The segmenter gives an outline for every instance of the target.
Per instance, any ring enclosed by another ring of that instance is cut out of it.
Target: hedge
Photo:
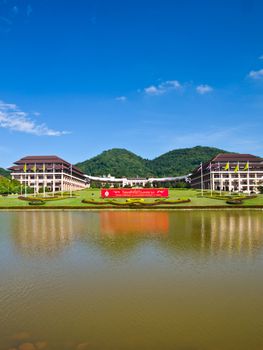
[[[67,199],[72,198],[77,198],[75,197],[31,197],[19,196],[18,199],[26,201],[34,202],[35,201],[54,201]]]
[[[36,201],[31,201],[27,204],[32,205],[38,205],[36,206],[40,205],[44,205],[46,203],[44,201],[40,200],[34,200]]]
[[[109,205],[113,205],[119,207],[149,207],[163,205],[170,205],[190,202],[190,199],[188,199],[182,198],[184,199],[170,200],[160,200],[158,203],[157,201],[151,202],[134,201],[130,202],[117,202],[113,200],[104,202],[92,200],[87,200],[83,199],[82,202],[83,203],[97,205],[104,205],[108,206]]]

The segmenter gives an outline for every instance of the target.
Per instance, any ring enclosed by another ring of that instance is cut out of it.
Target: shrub
[[[27,204],[35,206],[35,205],[39,206],[37,205],[43,205],[46,203],[44,201],[40,200],[33,200],[35,201],[31,201]]]
[[[226,203],[229,204],[235,205],[239,205],[243,204],[243,201],[240,199],[229,199],[231,200],[227,200]]]
[[[190,202],[190,199],[184,198],[180,198],[182,199],[170,200],[162,200],[158,201],[154,200],[153,202],[144,202],[142,199],[131,201],[126,200],[126,202],[120,202],[113,200],[109,200],[102,202],[103,201],[87,200],[83,199],[82,202],[83,203],[95,205],[112,205],[122,207],[141,207],[141,208],[145,207],[145,208],[154,206],[163,205],[171,205]]]
[[[28,197],[23,196],[19,196],[18,199],[26,201],[53,201],[62,200],[70,198],[75,198],[75,196],[70,197],[64,196],[66,197],[32,197],[28,196]]]
[[[125,202],[132,203],[139,203],[137,202],[143,203],[145,200],[141,198],[129,198],[125,200],[127,201]]]

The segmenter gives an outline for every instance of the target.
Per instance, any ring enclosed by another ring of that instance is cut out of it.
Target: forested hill
[[[189,148],[179,149],[168,152],[154,159],[150,162],[150,166],[154,173],[159,177],[166,176],[181,175],[185,175],[190,173],[202,162],[207,162],[212,158],[219,153],[227,153],[226,151],[216,148],[211,147],[195,146],[197,147]]]
[[[211,147],[195,146],[197,147],[189,148],[179,149],[168,152],[152,160],[143,159],[143,158],[125,149],[113,149],[103,152],[97,156],[83,162],[77,163],[76,166],[89,175],[98,176],[111,174],[112,176],[119,177],[125,176],[129,177],[172,176],[185,175],[191,173],[196,166],[203,162],[209,161],[213,157],[219,153],[226,153],[226,151]]]
[[[98,155],[90,159],[80,163],[77,163],[76,166],[80,168],[84,172],[89,175],[99,176],[111,174],[112,176],[119,177],[125,176],[132,177],[138,176],[139,177],[144,177],[151,176],[152,172],[148,166],[148,161],[125,149],[114,148],[110,150],[105,151]]]
[[[8,177],[9,175],[9,171],[2,168],[0,168],[0,175],[3,176]]]

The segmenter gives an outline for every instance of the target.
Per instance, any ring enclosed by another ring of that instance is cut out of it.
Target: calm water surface
[[[263,211],[173,211],[131,212],[127,211],[89,212],[0,212],[0,349],[7,350],[12,348],[26,350],[40,349],[97,350],[140,350],[171,349],[188,350],[225,349],[263,350]]]

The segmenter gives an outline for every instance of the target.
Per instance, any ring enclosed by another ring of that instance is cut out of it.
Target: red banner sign
[[[163,197],[167,198],[169,194],[168,189],[152,188],[145,188],[137,189],[130,188],[132,189],[126,188],[122,188],[124,189],[101,189],[101,197],[104,198],[150,198],[155,197],[153,198]]]

